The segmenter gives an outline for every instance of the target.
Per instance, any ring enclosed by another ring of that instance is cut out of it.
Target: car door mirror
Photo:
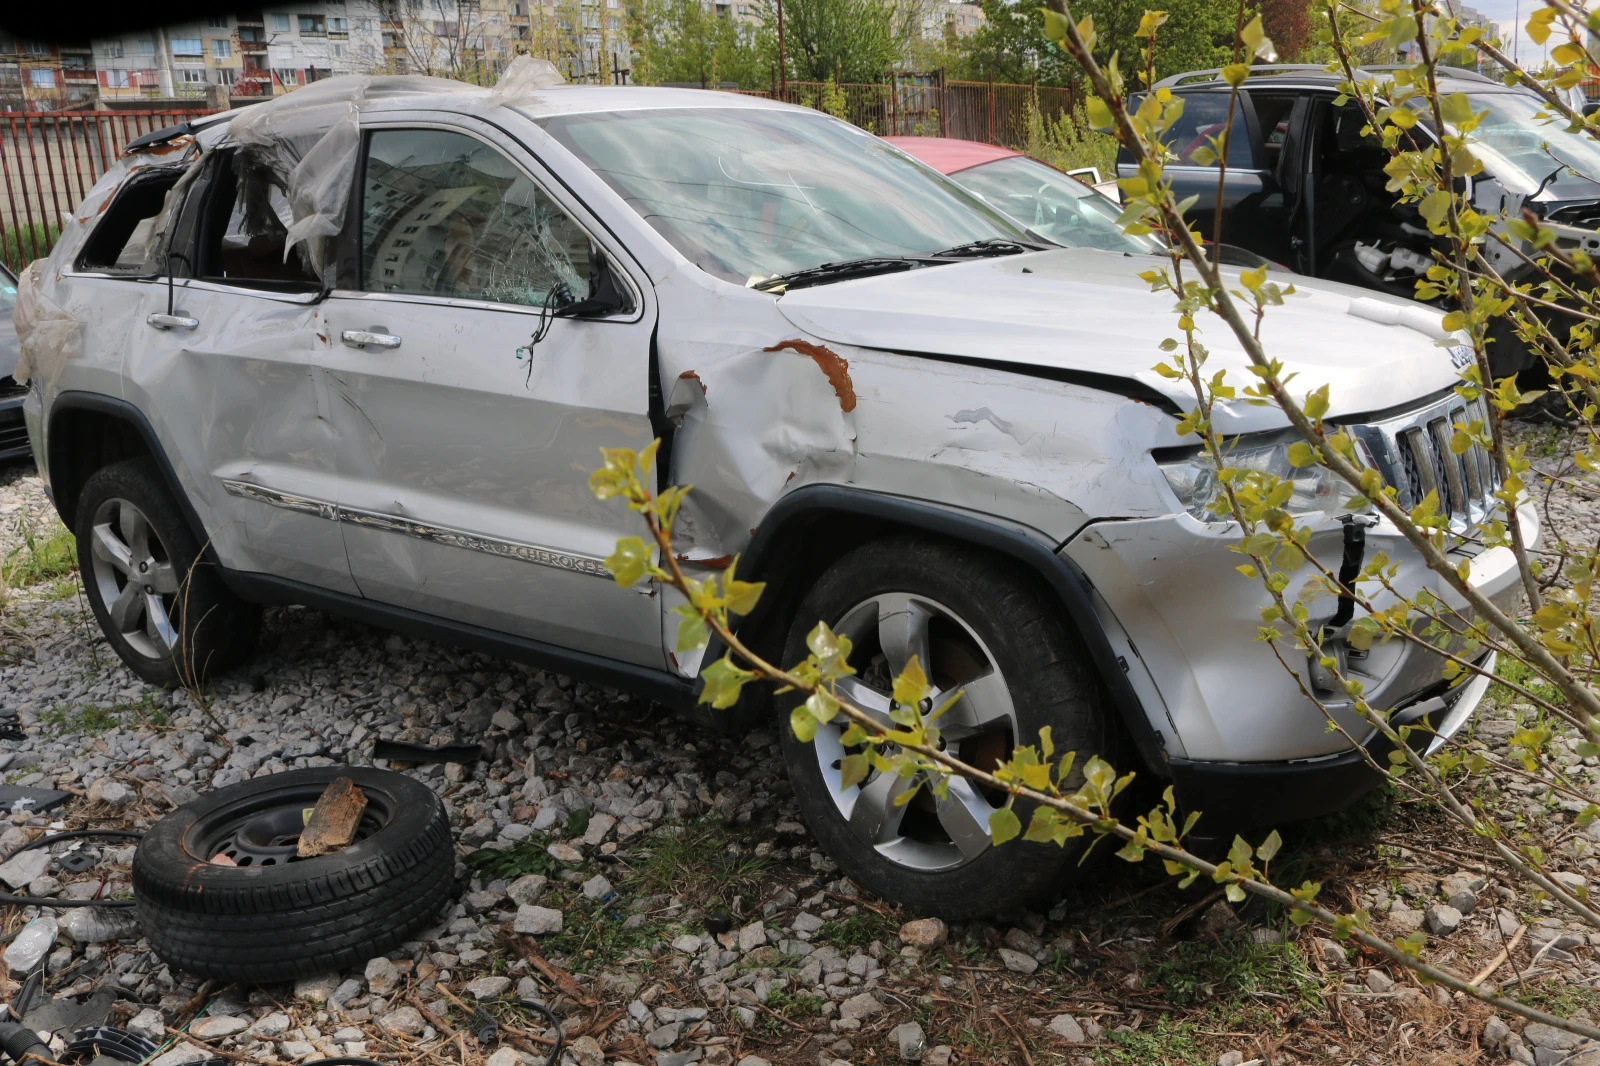
[[[584,298],[566,305],[555,312],[560,317],[595,318],[632,312],[634,304],[631,292],[604,251],[591,243],[590,250],[591,266],[588,295]]]
[[[1600,109],[1600,101],[1587,101],[1582,108],[1582,116],[1587,117],[1594,115]]]

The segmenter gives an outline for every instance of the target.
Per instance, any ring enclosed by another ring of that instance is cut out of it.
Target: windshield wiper
[[[873,256],[850,260],[821,264],[817,266],[775,276],[754,283],[749,287],[765,292],[790,290],[835,281],[912,269],[927,264],[925,260],[905,257]]]
[[[964,258],[1020,254],[1026,252],[1043,250],[1047,246],[1000,237],[993,237],[963,244],[932,253],[935,257],[948,258]]]

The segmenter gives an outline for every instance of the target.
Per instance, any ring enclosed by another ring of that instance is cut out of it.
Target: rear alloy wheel
[[[154,460],[147,457],[114,463],[89,476],[78,499],[75,534],[82,582],[93,613],[116,654],[143,680],[162,685],[195,685],[244,661],[254,648],[261,610],[229,593],[215,567],[206,560]]]
[[[1010,562],[964,546],[915,538],[897,538],[862,546],[835,563],[806,596],[791,627],[784,663],[800,662],[806,654],[805,637],[819,619],[851,639],[853,675],[839,684],[841,694],[888,725],[893,680],[914,653],[936,691],[920,708],[925,716],[958,689],[963,695],[937,721],[947,750],[973,766],[990,770],[1019,744],[1037,744],[1040,729],[1049,725],[1057,750],[1076,750],[1080,764],[1096,753],[1119,768],[1123,745],[1105,692],[1080,640],[1039,582]],[[800,742],[787,726],[787,712],[797,701],[792,695],[782,701],[785,758],[802,813],[827,852],[853,879],[877,893],[922,911],[957,919],[1016,912],[1059,888],[1071,878],[1077,848],[1015,841],[995,847],[988,821],[1007,796],[953,777],[942,799],[924,780],[874,772],[857,785],[842,788],[843,724],[823,724],[811,743]],[[1025,824],[1032,811],[1020,803],[1017,810]],[[920,784],[910,802],[895,802]]]

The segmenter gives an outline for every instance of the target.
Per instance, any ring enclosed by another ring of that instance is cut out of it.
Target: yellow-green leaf
[[[989,819],[989,826],[993,843],[999,845],[1013,839],[1019,835],[1021,831],[1020,819],[1010,807],[1003,807],[993,811]]]
[[[618,538],[615,551],[604,560],[604,564],[619,586],[626,588],[635,584],[644,576],[650,559],[650,551],[641,538],[636,536]]]
[[[840,789],[848,789],[864,780],[869,769],[867,761],[864,755],[858,752],[844,757],[840,764]]]
[[[753,672],[735,666],[729,656],[724,656],[705,668],[701,673],[703,688],[698,702],[708,703],[715,709],[728,709],[738,701],[743,685],[754,677]]]
[[[931,691],[927,678],[915,654],[913,654],[895,681],[892,694],[895,701],[903,706],[916,707]]]
[[[791,728],[796,738],[802,742],[811,742],[815,737],[819,724],[818,720],[803,706],[793,708],[790,717]]]
[[[1112,114],[1106,103],[1097,96],[1091,94],[1086,101],[1086,113],[1091,126],[1098,130],[1110,130],[1114,124]]]

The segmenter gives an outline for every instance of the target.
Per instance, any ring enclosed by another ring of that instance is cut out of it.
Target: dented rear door
[[[640,532],[627,508],[594,499],[586,483],[604,448],[649,443],[648,366],[655,309],[648,286],[630,280],[632,310],[598,319],[555,318],[545,304],[560,284],[582,299],[601,231],[528,154],[484,122],[419,116],[413,122],[387,118],[367,131],[362,189],[360,290],[335,292],[326,303],[335,350],[328,366],[345,441],[341,517],[354,578],[367,598],[651,667],[663,663],[658,599],[647,589],[619,589],[601,564],[620,536]]]

